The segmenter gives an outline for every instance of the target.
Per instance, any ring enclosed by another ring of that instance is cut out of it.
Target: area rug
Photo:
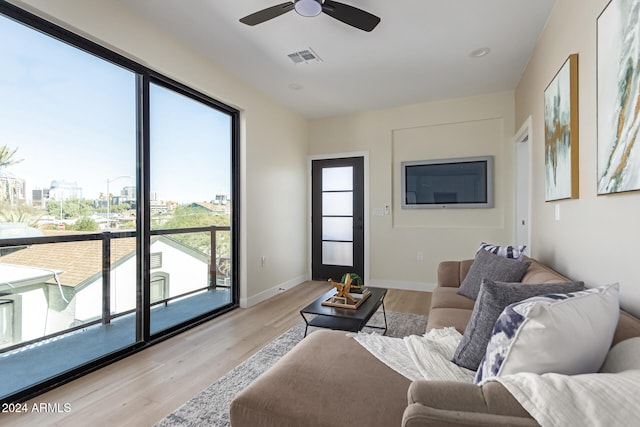
[[[301,322],[285,332],[248,359],[226,374],[168,416],[156,423],[154,427],[199,427],[203,426],[222,427],[230,427],[228,409],[232,400],[237,393],[248,385],[291,349],[302,339],[304,334],[305,324]],[[421,335],[425,333],[427,318],[421,315],[386,311],[388,329],[386,336],[401,337],[414,334]],[[381,312],[377,312],[368,324],[378,326],[385,325]],[[379,329],[365,327],[362,332],[371,333],[382,333]],[[316,328],[309,328],[309,333],[313,333]]]

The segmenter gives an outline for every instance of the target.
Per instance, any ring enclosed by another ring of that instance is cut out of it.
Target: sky
[[[24,159],[18,164],[9,167],[7,171],[26,181],[28,197],[32,189],[49,187],[53,180],[75,182],[83,189],[83,198],[97,199],[100,193],[106,193],[108,179],[110,193],[117,195],[122,187],[134,185],[136,180],[122,177],[136,177],[136,133],[135,74],[0,16],[0,143],[16,150],[15,159]],[[231,170],[230,165],[231,118],[227,114],[159,86],[152,86],[150,91],[151,129],[151,191],[161,200],[183,203],[212,200],[216,194],[230,195]]]

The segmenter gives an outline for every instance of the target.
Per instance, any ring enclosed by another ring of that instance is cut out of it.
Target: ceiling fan
[[[294,9],[300,16],[311,17],[324,13],[344,23],[364,31],[370,32],[375,28],[380,21],[380,18],[367,12],[352,6],[331,0],[292,0],[259,11],[239,19],[241,23],[252,26],[259,24],[279,16]]]

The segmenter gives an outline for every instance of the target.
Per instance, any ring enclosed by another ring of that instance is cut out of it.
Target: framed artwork
[[[636,141],[640,130],[640,51],[637,47],[640,43],[639,24],[640,0],[612,0],[598,18],[597,23],[597,183],[598,195],[626,192],[640,189],[640,141]]]
[[[545,200],[550,201],[575,198],[579,198],[578,185],[579,180],[578,173],[578,54],[571,54],[544,91],[545,154]]]

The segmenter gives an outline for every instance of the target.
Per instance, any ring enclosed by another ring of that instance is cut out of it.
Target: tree
[[[31,227],[37,227],[39,221],[42,216],[42,214],[39,210],[21,203],[17,206],[11,206],[7,204],[0,206],[0,222],[9,222],[24,223]]]
[[[61,202],[57,200],[49,200],[46,207],[48,214],[54,217],[59,218],[61,214],[60,204],[62,203],[62,219],[67,218],[77,218],[90,215],[93,212],[92,201],[84,199],[73,198],[64,200]]]
[[[16,148],[12,150],[6,145],[2,145],[0,148],[0,169],[6,167],[14,165],[23,161],[23,159],[14,159],[15,154],[18,149]]]
[[[79,231],[98,231],[99,227],[97,223],[93,219],[86,217],[84,217],[80,219],[71,227],[72,230]]]
[[[120,203],[116,205],[110,205],[110,212],[113,213],[121,213],[130,210],[130,205],[127,203]]]

